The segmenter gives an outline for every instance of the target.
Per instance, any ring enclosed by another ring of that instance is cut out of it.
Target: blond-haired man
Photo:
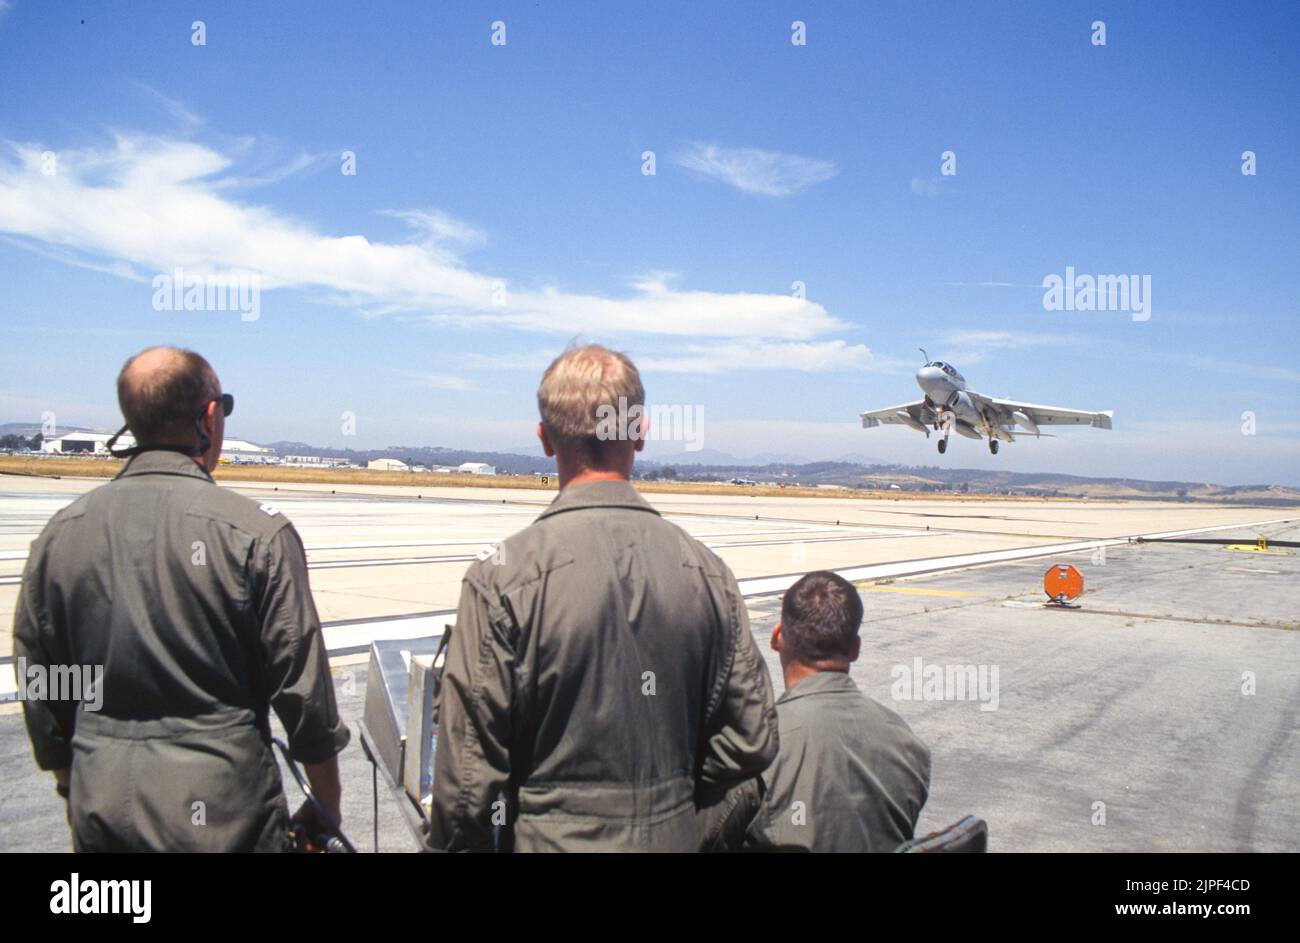
[[[718,844],[714,832],[739,785],[760,775],[777,753],[776,723],[770,680],[753,638],[736,581],[722,560],[657,513],[629,483],[634,458],[645,442],[644,391],[637,369],[626,356],[595,345],[569,348],[546,369],[539,390],[539,438],[547,455],[556,457],[561,494],[535,522],[467,571],[443,676],[430,843],[438,849],[689,851]]]

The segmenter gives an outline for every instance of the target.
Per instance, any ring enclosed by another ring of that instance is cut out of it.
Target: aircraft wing
[[[1085,411],[995,398],[968,391],[971,398],[980,407],[990,412],[996,412],[1005,425],[1017,423],[1012,414],[1019,412],[1028,418],[1035,426],[1052,425],[1090,425],[1095,428],[1112,429],[1113,411]]]
[[[863,428],[870,428],[885,424],[893,424],[906,425],[927,433],[926,425],[934,421],[929,407],[923,400],[860,413]]]

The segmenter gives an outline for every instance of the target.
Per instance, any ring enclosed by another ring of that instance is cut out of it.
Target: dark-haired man
[[[766,792],[762,809],[749,826],[749,844],[760,847],[827,852],[891,852],[911,837],[927,796],[930,776],[930,752],[897,714],[862,694],[847,672],[859,655],[863,604],[855,587],[837,574],[820,570],[802,577],[784,594],[781,621],[773,632],[772,647],[779,653],[786,691],[777,703],[780,748],[776,759],[763,776]]]
[[[336,710],[333,687],[299,538],[282,513],[216,486],[209,473],[217,466],[232,400],[205,359],[191,351],[155,346],[129,359],[118,378],[119,405],[136,442],[120,475],[57,513],[32,545],[15,614],[14,660],[50,674],[92,668],[93,695],[24,699],[24,715],[38,766],[54,773],[78,851],[288,851],[289,813],[270,743],[269,710],[283,722],[292,755],[304,764],[316,795],[337,822],[340,793],[337,756],[350,737]],[[304,805],[307,832],[319,825]]]

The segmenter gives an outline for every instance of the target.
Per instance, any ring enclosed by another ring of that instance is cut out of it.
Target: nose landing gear
[[[939,440],[937,444],[938,451],[941,455],[946,452],[948,444],[948,439],[945,435],[945,437]]]
[[[994,439],[990,439],[988,444],[990,453],[995,455],[998,454],[1000,444],[998,440]]]

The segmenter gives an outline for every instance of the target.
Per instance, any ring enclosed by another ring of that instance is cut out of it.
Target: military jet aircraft
[[[1042,436],[1039,427],[1046,425],[1089,425],[1095,428],[1112,429],[1113,411],[1092,412],[1026,403],[986,396],[969,389],[965,380],[952,365],[939,361],[930,361],[925,349],[920,349],[927,362],[916,372],[916,381],[924,393],[923,400],[861,413],[862,427],[870,428],[884,424],[901,424],[925,433],[928,439],[931,429],[944,434],[938,442],[938,452],[945,453],[951,431],[975,440],[987,437],[990,452],[997,455],[1000,441],[1014,442],[1017,425],[1026,435]]]

